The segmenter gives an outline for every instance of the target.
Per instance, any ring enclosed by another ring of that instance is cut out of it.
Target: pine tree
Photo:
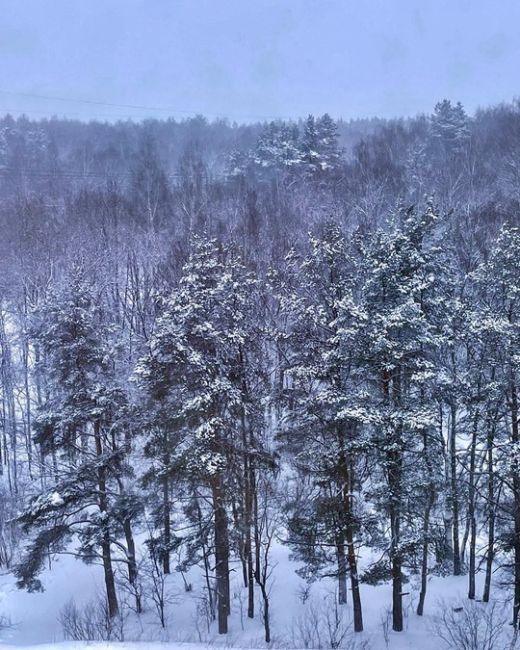
[[[446,153],[455,154],[460,153],[464,148],[469,138],[468,117],[461,103],[453,104],[446,99],[436,104],[431,120],[431,134],[435,141],[444,149]]]
[[[243,351],[249,340],[247,327],[249,310],[256,294],[256,282],[232,253],[227,258],[214,239],[195,238],[190,258],[184,268],[178,287],[164,300],[156,330],[149,344],[149,354],[138,364],[137,373],[145,393],[155,405],[155,424],[169,439],[167,443],[168,454],[159,469],[159,476],[167,476],[176,469],[179,473],[184,467],[184,480],[190,482],[194,490],[209,489],[213,507],[214,550],[219,633],[226,633],[228,629],[227,619],[230,611],[229,574],[230,541],[229,536],[229,514],[237,462],[241,454],[249,454],[239,425],[249,411],[243,385]]]
[[[319,137],[318,130],[314,116],[309,115],[304,123],[301,141],[302,161],[311,172],[316,172],[319,168],[320,157],[319,150]]]
[[[337,168],[341,156],[341,152],[338,141],[339,139],[337,126],[334,120],[326,112],[322,117],[317,120],[316,125],[317,138],[318,142],[319,164],[321,170],[324,171],[330,170],[331,172]]]
[[[301,155],[298,141],[299,135],[297,125],[289,124],[282,122],[271,122],[264,129],[259,138],[254,152],[253,159],[261,172],[266,173],[287,173],[293,168],[299,165],[301,161]]]
[[[437,201],[441,201],[444,209],[448,211],[457,207],[459,199],[469,176],[469,172],[467,168],[469,156],[469,147],[471,142],[470,131],[470,121],[460,103],[453,106],[449,100],[444,100],[435,106],[434,114],[430,118],[429,143],[427,149],[429,165],[429,192],[435,193]]]
[[[389,519],[390,537],[387,548],[392,579],[392,618],[394,631],[403,631],[402,593],[403,577],[402,569],[407,546],[413,545],[414,531],[407,524],[417,476],[406,470],[422,456],[427,464],[425,468],[427,484],[431,484],[430,472],[434,470],[433,458],[424,447],[434,436],[436,418],[432,387],[436,372],[433,353],[440,343],[435,323],[436,312],[443,308],[442,297],[437,295],[438,271],[435,267],[435,249],[432,244],[432,229],[437,217],[430,206],[423,214],[408,210],[401,213],[388,232],[379,231],[370,236],[364,247],[364,280],[362,291],[367,318],[366,338],[363,346],[366,352],[365,368],[370,392],[373,396],[373,416],[378,419],[373,428],[373,444],[377,455],[379,483],[374,481],[372,498]]]
[[[137,511],[129,496],[121,493],[122,479],[131,472],[126,462],[126,447],[122,440],[129,414],[127,398],[114,377],[114,360],[108,331],[101,318],[90,287],[81,268],[76,268],[68,286],[52,294],[39,315],[36,324],[36,336],[45,364],[47,398],[40,408],[34,421],[36,440],[46,454],[55,459],[55,484],[34,497],[19,519],[26,532],[37,531],[29,542],[26,556],[18,566],[19,585],[33,589],[41,586],[35,576],[41,569],[47,553],[64,550],[72,541],[79,540],[78,555],[86,561],[93,561],[100,557],[103,565],[109,613],[114,617],[118,611],[111,545],[123,532],[123,526]],[[136,571],[131,549],[127,549],[130,571]],[[126,530],[127,541],[132,538]]]
[[[287,392],[290,406],[287,416],[288,443],[296,456],[295,463],[309,478],[309,494],[294,501],[290,528],[296,555],[306,561],[311,576],[332,561],[336,563],[340,603],[346,603],[347,565],[352,589],[355,631],[361,631],[363,626],[357,562],[356,537],[359,533],[360,507],[355,503],[356,471],[363,454],[364,444],[360,429],[369,416],[365,408],[366,400],[358,372],[356,353],[356,338],[364,324],[364,315],[355,304],[353,279],[355,271],[349,255],[344,235],[335,223],[325,224],[320,235],[311,238],[311,253],[303,262],[296,291],[282,296],[282,303],[291,324],[288,374],[291,382]],[[334,548],[333,560],[327,552],[328,548]]]
[[[337,125],[328,114],[324,114],[321,118],[316,119],[311,114],[304,122],[300,145],[301,155],[301,165],[306,172],[312,176],[318,175],[317,177],[321,179],[324,173],[328,173],[337,169],[341,156],[341,152],[338,141],[339,139]]]
[[[513,626],[518,629],[520,606],[520,444],[518,395],[520,376],[520,360],[518,354],[520,338],[520,233],[517,228],[504,226],[499,233],[487,262],[483,262],[475,272],[474,278],[478,291],[475,306],[474,320],[471,329],[477,342],[486,347],[485,360],[487,375],[483,380],[488,397],[483,418],[487,423],[486,447],[489,477],[488,492],[488,507],[496,510],[493,484],[495,472],[506,487],[506,496],[502,500],[500,511],[505,513],[512,526],[501,526],[501,534],[506,548],[512,555],[512,568],[514,589],[513,610]],[[503,425],[507,434],[507,444],[502,446],[495,470],[493,455],[495,444],[493,432],[494,419],[493,412],[503,413]],[[488,552],[493,560],[493,539],[489,539]],[[492,406],[498,402],[498,409]]]

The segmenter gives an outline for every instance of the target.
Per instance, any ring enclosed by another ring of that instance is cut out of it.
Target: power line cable
[[[7,176],[17,174],[21,174],[28,177],[38,178],[43,180],[47,178],[58,178],[60,177],[71,180],[76,179],[84,180],[85,179],[107,179],[112,176],[132,178],[132,172],[127,170],[120,171],[118,170],[113,170],[102,172],[63,169],[58,169],[54,171],[42,169],[18,169],[5,166],[0,168],[0,174]],[[176,172],[167,172],[166,174],[169,178],[174,179],[180,178],[180,174]]]
[[[56,101],[68,103],[103,106],[110,107],[144,111],[151,111],[166,112],[170,114],[179,113],[187,115],[207,115],[213,117],[222,117],[246,119],[266,120],[287,119],[293,119],[288,116],[280,115],[261,115],[245,114],[232,116],[213,113],[204,113],[198,111],[161,106],[153,106],[134,104],[113,103],[99,100],[83,99],[58,96],[44,95],[33,93],[24,93],[5,90],[0,89],[0,94],[49,101]]]
[[[85,113],[71,112],[61,113],[50,109],[46,110],[14,108],[0,107],[0,113],[7,114],[16,114],[23,115],[31,119],[41,119],[36,117],[31,117],[38,115],[49,120],[55,119],[60,120],[65,120],[86,122],[110,119],[122,121],[130,120],[145,119],[140,116],[133,116],[128,113],[89,113],[87,116]]]

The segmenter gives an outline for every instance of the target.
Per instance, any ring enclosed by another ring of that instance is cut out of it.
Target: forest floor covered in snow
[[[18,590],[12,575],[4,574],[0,579],[0,615],[11,624],[0,630],[0,648],[18,647],[46,649],[113,648],[135,650],[162,648],[170,650],[184,647],[194,650],[210,646],[248,648],[265,648],[259,598],[255,620],[248,620],[246,610],[246,590],[239,583],[240,571],[238,566],[233,567],[233,600],[229,634],[225,637],[217,635],[214,623],[208,628],[201,612],[202,593],[202,577],[195,568],[187,577],[193,588],[187,593],[181,575],[176,573],[170,577],[168,586],[169,600],[166,629],[161,628],[151,602],[139,617],[129,609],[123,614],[124,642],[85,643],[65,640],[59,616],[72,597],[80,610],[102,593],[103,581],[101,567],[87,565],[71,556],[61,556],[53,561],[52,570],[44,572],[42,579],[45,589],[44,593],[29,593]],[[278,544],[273,550],[273,560],[277,563],[276,578],[271,587],[271,623],[273,640],[270,647],[291,648],[318,647],[329,648],[339,641],[339,646],[355,650],[440,650],[447,646],[437,635],[438,620],[443,610],[455,621],[460,617],[461,623],[469,610],[472,618],[482,623],[493,604],[469,603],[466,597],[467,577],[430,577],[424,617],[415,614],[418,596],[418,585],[413,577],[406,586],[405,609],[405,630],[401,633],[391,632],[391,587],[388,583],[377,586],[362,585],[362,595],[365,632],[356,635],[352,632],[350,603],[343,607],[335,608],[334,582],[326,579],[313,584],[307,591],[307,584],[294,572],[298,565],[289,560],[289,549]],[[510,604],[502,599],[499,591],[495,588],[495,621],[503,621],[502,640],[495,646],[497,650],[506,650],[513,630],[508,622]],[[341,613],[339,623],[335,616],[336,609]]]

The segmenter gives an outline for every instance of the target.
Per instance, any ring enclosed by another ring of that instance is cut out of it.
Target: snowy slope
[[[60,611],[73,594],[77,605],[85,604],[103,589],[101,567],[86,565],[70,556],[62,556],[53,563],[52,571],[46,571],[42,577],[45,587],[45,593],[27,593],[17,589],[11,576],[3,575],[0,584],[0,615],[10,617],[13,627],[0,631],[0,648],[36,647],[40,650],[51,648],[115,648],[133,650],[148,648],[179,648],[189,641],[188,649],[196,650],[209,644],[247,648],[264,648],[259,605],[255,621],[249,621],[245,614],[245,590],[239,584],[239,566],[233,572],[233,610],[230,623],[230,635],[219,638],[214,628],[207,632],[199,621],[197,630],[197,607],[202,591],[201,576],[196,569],[187,577],[193,584],[193,591],[186,594],[180,574],[171,576],[169,587],[174,599],[168,610],[168,629],[162,630],[150,605],[139,619],[129,611],[125,623],[125,643],[77,644],[71,642],[63,643],[63,636],[58,618]],[[441,598],[448,599],[450,607],[466,605],[466,577],[431,577],[425,615],[422,619],[414,614],[418,592],[414,583],[407,584],[405,631],[400,634],[388,632],[391,597],[391,585],[362,586],[365,631],[355,639],[365,641],[371,650],[439,650],[444,646],[432,632],[434,616]],[[305,584],[294,571],[296,565],[289,561],[288,549],[278,545],[273,551],[278,565],[271,595],[273,642],[274,647],[304,646],[303,628],[312,624],[313,616],[318,613],[322,618],[333,609],[334,595],[332,582],[325,580],[312,586],[307,601],[301,602]],[[350,604],[340,610],[350,618]],[[322,639],[322,646],[327,648],[327,639]]]

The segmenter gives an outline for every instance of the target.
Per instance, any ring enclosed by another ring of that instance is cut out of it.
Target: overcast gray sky
[[[65,0],[0,0],[0,113],[24,111],[36,117],[53,114],[75,117],[119,118],[173,115],[179,117],[197,113],[246,121],[276,117],[295,117],[329,112],[336,117],[397,116],[430,111],[437,100],[445,97],[462,101],[468,110],[520,96],[520,0]]]

